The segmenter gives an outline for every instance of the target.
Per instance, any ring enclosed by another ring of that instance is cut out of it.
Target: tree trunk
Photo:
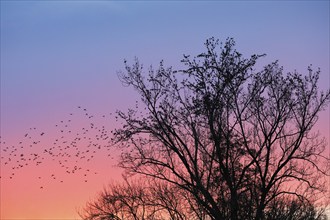
[[[264,218],[263,213],[264,215],[264,211],[265,205],[264,206],[265,198],[261,198],[261,200],[259,206],[257,208],[256,216],[255,220],[263,220]]]
[[[232,191],[231,196],[231,220],[238,220],[238,202],[237,193],[234,191]]]

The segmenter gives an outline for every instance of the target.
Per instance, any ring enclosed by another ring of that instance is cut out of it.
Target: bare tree
[[[167,219],[178,220],[187,220],[200,219],[195,210],[191,209],[190,204],[186,198],[179,189],[173,188],[163,182],[158,182],[154,180],[149,181],[145,179],[133,180],[126,180],[121,184],[111,184],[101,192],[96,200],[88,203],[80,215],[84,220],[119,220],[123,219],[128,220],[163,220]]]
[[[156,213],[154,209],[149,210],[146,213],[146,208],[148,201],[149,197],[146,193],[144,189],[138,184],[126,180],[123,184],[110,184],[108,188],[105,188],[96,201],[91,202],[87,203],[86,207],[81,215],[83,219],[95,220],[112,219],[131,219],[135,220],[140,219],[144,219],[148,216],[152,216]]]
[[[330,97],[330,92],[319,92],[317,87],[320,70],[314,71],[308,66],[308,73],[304,76],[296,72],[284,73],[282,68],[276,61],[257,71],[255,67],[257,60],[265,55],[254,55],[247,59],[234,49],[234,39],[228,39],[223,45],[212,38],[205,41],[206,51],[193,58],[185,55],[182,61],[186,68],[175,71],[171,68],[165,68],[162,61],[156,70],[150,67],[147,74],[143,73],[144,69],[137,59],[131,67],[125,62],[126,72],[121,74],[121,79],[124,84],[132,87],[140,94],[145,110],[141,112],[137,109],[129,109],[127,113],[119,111],[118,115],[124,122],[123,127],[114,131],[114,140],[127,150],[122,156],[120,166],[126,169],[127,174],[139,174],[174,186],[187,195],[192,206],[211,219],[266,219],[273,204],[284,196],[293,196],[299,201],[306,201],[312,203],[312,199],[318,198],[326,191],[325,176],[329,176],[329,159],[323,154],[326,144],[312,129],[318,118],[318,113],[327,107]]]
[[[325,209],[316,205],[317,204],[312,204],[308,201],[301,201],[297,199],[292,200],[290,197],[278,198],[272,201],[265,213],[265,219],[273,220],[271,219],[280,220],[326,220],[327,218],[325,213]]]

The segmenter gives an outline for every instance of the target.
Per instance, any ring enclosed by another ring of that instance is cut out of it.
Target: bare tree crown
[[[126,169],[127,174],[137,174],[166,183],[185,193],[197,208],[196,216],[206,216],[210,219],[272,219],[271,214],[275,205],[288,199],[298,200],[305,204],[312,204],[320,193],[325,193],[325,176],[329,176],[329,159],[323,154],[326,144],[312,129],[317,120],[319,112],[326,108],[330,99],[330,91],[318,91],[319,70],[314,71],[310,66],[304,76],[296,72],[284,73],[282,68],[276,61],[259,70],[255,69],[256,62],[265,55],[253,55],[247,59],[234,49],[235,43],[233,39],[229,39],[223,44],[211,37],[205,42],[206,51],[193,58],[185,55],[182,61],[184,68],[179,70],[166,68],[162,61],[157,69],[149,68],[146,75],[144,69],[137,59],[131,66],[125,60],[125,71],[121,73],[120,78],[125,85],[132,86],[140,95],[144,108],[141,113],[138,107],[127,112],[118,111],[118,115],[124,122],[123,127],[114,131],[114,140],[128,149],[122,156],[120,166]]]

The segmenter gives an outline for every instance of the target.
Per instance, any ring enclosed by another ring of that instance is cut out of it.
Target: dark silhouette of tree
[[[130,181],[126,180],[123,184],[111,184],[100,193],[96,201],[88,202],[86,206],[80,215],[84,220],[131,220],[129,219],[138,220],[146,219],[153,220],[163,220],[167,219],[176,220],[203,220],[210,219],[197,204],[193,203],[185,192],[177,188],[169,188],[169,185],[159,184],[150,184],[141,179],[138,181]],[[288,198],[278,198],[273,200],[265,211],[264,219],[273,220],[326,220],[327,218],[324,209],[317,208],[316,204],[312,204],[308,202],[304,202],[299,200],[292,200]],[[247,212],[244,219],[254,219],[249,213],[250,208],[245,207]]]
[[[126,149],[122,156],[120,164],[130,176],[135,174],[169,184],[188,197],[191,206],[205,215],[207,219],[277,219],[272,215],[277,209],[290,210],[299,207],[311,208],[306,204],[312,204],[326,192],[325,177],[329,175],[329,159],[323,153],[326,145],[325,141],[312,129],[318,118],[318,113],[327,107],[330,97],[330,91],[320,92],[317,87],[320,70],[314,71],[310,65],[308,73],[304,76],[296,72],[285,73],[277,61],[272,63],[257,71],[256,62],[265,55],[254,55],[247,59],[234,49],[235,42],[230,38],[223,44],[212,38],[205,41],[206,51],[193,58],[185,55],[182,61],[186,68],[179,70],[165,67],[162,61],[156,70],[150,67],[147,74],[143,73],[144,69],[136,58],[134,65],[125,64],[126,71],[119,76],[125,85],[133,87],[140,95],[145,110],[130,109],[125,113],[119,110],[118,115],[124,122],[123,127],[114,131],[114,141]],[[283,203],[284,198],[289,198],[297,203]],[[295,219],[294,214],[292,218],[287,217],[278,219]]]
[[[317,209],[316,204],[312,204],[306,201],[295,200],[291,200],[287,198],[283,198],[279,199],[272,200],[272,204],[270,204],[269,208],[265,213],[265,219],[286,220],[292,219],[293,220],[326,220],[327,218],[326,213],[325,215],[325,210],[321,208]]]
[[[194,206],[191,205],[187,197],[183,194],[175,187],[163,182],[157,182],[154,180],[147,181],[141,179],[132,181],[126,180],[121,184],[111,184],[101,192],[96,201],[89,202],[80,215],[83,219],[90,220],[100,220],[104,219],[111,220],[123,219],[128,220],[137,220],[148,219],[157,220],[170,219],[177,220],[200,219],[199,217],[201,213],[197,213]]]

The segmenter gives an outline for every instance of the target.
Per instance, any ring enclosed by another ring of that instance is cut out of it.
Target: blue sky
[[[288,72],[297,69],[303,72],[309,64],[321,67],[325,74],[324,81],[328,83],[329,61],[329,1],[291,1],[287,2],[277,1],[233,1],[179,2],[173,1],[143,2],[123,1],[1,1],[1,45],[2,113],[4,124],[11,124],[12,117],[22,121],[34,118],[27,114],[37,111],[37,115],[42,116],[46,112],[58,111],[59,105],[75,105],[82,102],[103,102],[103,98],[110,98],[115,91],[121,89],[116,72],[123,68],[123,59],[131,60],[136,56],[146,65],[152,64],[157,65],[159,60],[164,59],[167,65],[178,66],[183,53],[195,55],[203,50],[203,44],[207,38],[213,36],[223,41],[228,37],[234,37],[237,43],[237,49],[247,56],[256,53],[269,55],[261,62],[266,63],[278,59]],[[18,114],[21,108],[25,108],[25,113]],[[110,94],[103,97],[102,93]],[[25,119],[19,119],[19,114]]]

